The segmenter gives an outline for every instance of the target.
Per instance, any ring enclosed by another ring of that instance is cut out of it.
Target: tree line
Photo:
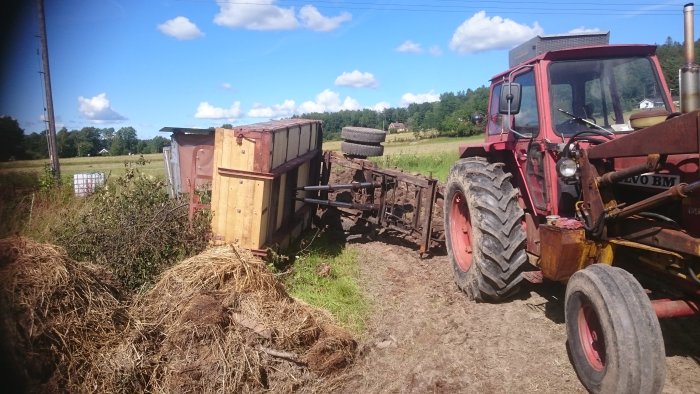
[[[411,131],[436,130],[442,135],[449,136],[464,136],[477,134],[483,131],[483,126],[475,116],[483,117],[487,110],[489,91],[487,87],[482,86],[474,90],[470,89],[463,91],[442,93],[439,97],[439,101],[416,104],[412,103],[405,107],[397,107],[387,108],[382,111],[376,111],[369,109],[319,113],[307,113],[294,117],[320,120],[324,122],[324,139],[339,139],[341,130],[345,126],[353,126],[366,127],[387,130],[391,123],[402,123]]]
[[[366,109],[351,111],[343,111],[331,113],[307,113],[297,117],[304,118],[322,120],[324,124],[324,137],[328,139],[339,139],[342,126],[354,126],[367,127],[388,130],[388,125],[393,122],[400,122],[405,124],[410,131],[435,130],[441,135],[448,136],[465,136],[483,133],[484,125],[474,119],[474,115],[481,115],[483,120],[487,112],[488,106],[489,91],[487,87],[482,86],[474,90],[469,89],[455,93],[444,93],[440,95],[440,100],[435,102],[418,104],[411,104],[406,108],[388,108],[381,112]],[[657,54],[666,80],[671,93],[675,97],[679,95],[678,82],[678,71],[684,62],[684,53],[682,44],[668,37],[665,42],[657,47]],[[698,61],[697,56],[700,55],[700,39],[695,42],[696,63]]]
[[[109,128],[84,127],[78,130],[69,130],[63,126],[56,134],[56,144],[59,158],[83,157],[101,155],[114,155],[160,153],[163,147],[170,145],[170,139],[160,136],[144,140],[138,139],[136,130],[132,127],[123,127],[117,130]],[[5,141],[0,147],[0,161],[30,159],[42,159],[48,157],[47,131],[36,133],[26,134],[15,119],[5,116],[0,118],[0,133]]]

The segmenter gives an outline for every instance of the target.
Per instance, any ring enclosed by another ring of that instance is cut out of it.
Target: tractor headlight
[[[573,159],[569,158],[563,158],[558,161],[557,166],[557,170],[559,175],[563,178],[571,178],[575,176],[577,172],[577,163]]]

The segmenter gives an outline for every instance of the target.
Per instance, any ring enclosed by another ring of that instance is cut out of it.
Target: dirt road
[[[529,393],[533,392],[558,393],[585,392],[568,359],[565,344],[566,338],[563,311],[563,289],[558,287],[534,287],[523,290],[521,298],[498,305],[472,303],[454,284],[448,259],[444,254],[420,261],[417,252],[407,247],[374,241],[347,245],[358,250],[361,267],[361,282],[372,303],[372,313],[365,337],[361,339],[361,354],[352,368],[341,391],[351,393],[363,392],[430,393]],[[700,392],[700,319],[690,318],[662,322],[667,354],[667,373],[664,393],[685,393]]]

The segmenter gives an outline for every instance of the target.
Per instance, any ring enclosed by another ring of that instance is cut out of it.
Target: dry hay
[[[306,305],[293,300],[263,263],[246,251],[226,246],[211,249],[178,264],[163,274],[153,288],[137,297],[131,310],[136,322],[128,337],[95,365],[88,380],[95,384],[89,389],[103,392],[257,392],[267,390],[278,392],[318,388],[324,383],[319,378],[345,366],[353,359],[356,343],[349,334],[331,323],[330,319]]]
[[[152,289],[127,300],[108,271],[95,265],[75,262],[67,257],[63,249],[14,236],[0,241],[0,358],[1,384],[10,391],[45,392],[238,392],[265,391],[286,392],[295,390],[326,391],[341,379],[329,373],[344,367],[353,359],[356,343],[346,331],[334,325],[329,317],[303,303],[292,299],[263,263],[247,252],[229,247],[214,248],[180,263],[164,273]]]
[[[95,356],[112,345],[122,332],[127,329],[130,319],[122,301],[122,294],[118,285],[107,271],[95,265],[76,262],[68,258],[64,250],[58,247],[38,243],[26,238],[13,237],[0,240],[0,368],[3,374],[3,388],[13,391],[41,392],[52,391],[76,392],[82,385],[82,380]]]

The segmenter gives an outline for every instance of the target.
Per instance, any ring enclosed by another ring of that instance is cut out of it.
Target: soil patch
[[[416,252],[405,247],[378,242],[347,245],[360,253],[361,283],[372,303],[373,310],[366,335],[360,342],[360,356],[350,371],[340,392],[383,392],[396,393],[429,392],[443,393],[458,392],[491,393],[552,392],[585,393],[567,356],[563,308],[563,286],[525,288],[520,298],[501,304],[472,303],[454,284],[448,258],[443,255],[421,260]],[[662,322],[667,352],[667,374],[664,393],[683,393],[696,392],[700,379],[700,336],[697,329],[699,318],[666,320]]]

